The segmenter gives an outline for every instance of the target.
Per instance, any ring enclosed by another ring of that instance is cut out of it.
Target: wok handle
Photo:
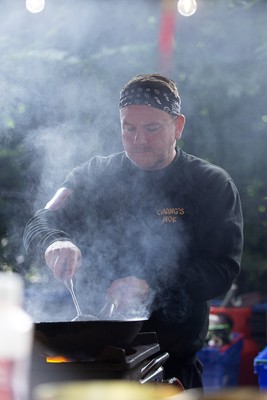
[[[166,352],[153,359],[141,369],[140,376],[141,379],[145,379],[147,375],[151,373],[152,372],[154,372],[166,362],[169,358],[169,353]]]

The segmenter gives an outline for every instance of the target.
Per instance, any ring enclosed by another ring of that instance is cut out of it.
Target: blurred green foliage
[[[158,46],[161,12],[161,1],[139,0],[130,3],[122,0],[104,1],[67,0],[47,3],[47,10],[41,15],[33,15],[21,10],[21,1],[1,1],[0,48],[2,58],[0,69],[0,125],[0,269],[21,271],[30,280],[38,279],[38,268],[24,251],[22,240],[24,226],[35,210],[46,201],[71,167],[95,154],[106,154],[121,149],[117,108],[118,95],[121,85],[136,73],[160,71],[160,56]],[[266,298],[267,264],[267,183],[266,176],[267,120],[266,97],[267,33],[266,26],[267,4],[265,0],[240,1],[236,0],[206,0],[199,3],[197,13],[189,18],[177,17],[172,64],[167,72],[178,84],[182,97],[182,107],[187,120],[185,132],[180,145],[187,151],[224,167],[234,179],[241,194],[245,224],[245,244],[241,275],[238,281],[240,293],[258,291]]]

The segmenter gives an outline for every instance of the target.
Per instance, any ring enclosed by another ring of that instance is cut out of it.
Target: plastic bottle
[[[22,279],[19,274],[0,272],[0,400],[29,400],[29,388],[30,368],[33,339],[33,323],[31,318],[23,309],[23,293],[24,287]]]

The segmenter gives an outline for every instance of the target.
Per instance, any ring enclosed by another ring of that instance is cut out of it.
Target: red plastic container
[[[215,307],[211,307],[210,312],[212,314],[221,314],[221,313],[225,314],[230,317],[233,321],[233,329],[232,327],[233,332],[239,332],[244,334],[244,336],[251,336],[250,322],[252,311],[251,307],[234,307],[230,308],[224,307],[217,307],[213,306]]]

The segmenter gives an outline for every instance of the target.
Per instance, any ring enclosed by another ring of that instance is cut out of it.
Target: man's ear
[[[180,114],[180,115],[176,117],[175,124],[175,134],[176,140],[179,140],[181,138],[185,123],[185,116],[182,114]]]

